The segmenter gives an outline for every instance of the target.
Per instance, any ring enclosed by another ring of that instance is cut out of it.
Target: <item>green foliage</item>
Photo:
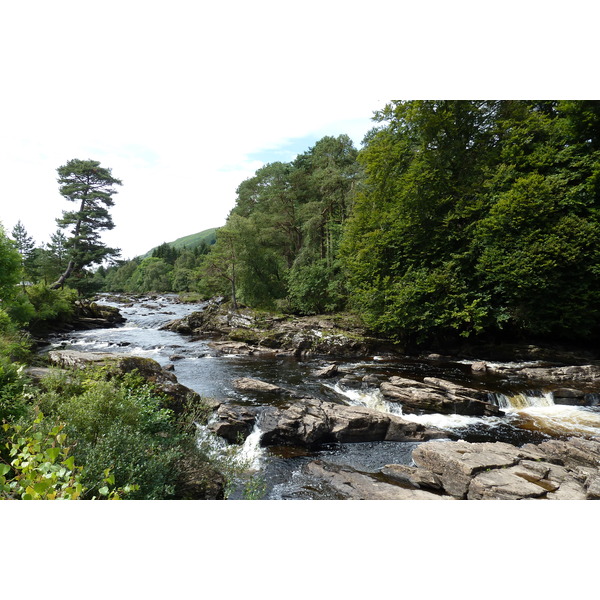
[[[46,284],[38,283],[27,288],[26,292],[28,299],[34,310],[33,316],[36,322],[53,321],[64,321],[74,314],[74,304],[77,298],[77,293],[71,289],[66,289],[58,290],[49,288]]]
[[[0,225],[0,307],[6,310],[6,306],[17,292],[15,288],[21,278],[21,257],[13,242],[6,237],[3,227]]]
[[[288,279],[289,301],[292,312],[308,315],[332,312],[340,309],[345,305],[346,295],[340,267],[334,269],[330,268],[326,259],[317,259],[302,266],[297,261],[289,272]]]
[[[70,453],[71,448],[67,445],[67,437],[63,432],[64,426],[60,423],[46,432],[43,427],[43,414],[40,413],[31,426],[26,428],[19,425],[4,425],[3,428],[9,437],[6,447],[9,462],[0,465],[0,498],[9,499],[13,498],[26,500],[41,499],[78,499],[84,490],[81,480],[81,467],[75,465],[75,459]]]
[[[69,262],[65,271],[52,287],[60,287],[73,274],[83,273],[85,267],[102,263],[105,259],[118,256],[119,250],[108,247],[99,240],[101,231],[114,229],[114,224],[108,209],[115,204],[111,197],[118,192],[114,187],[123,183],[113,176],[110,169],[101,167],[99,161],[74,159],[57,169],[60,194],[69,201],[76,203],[78,209],[71,211],[63,211],[63,217],[57,220],[59,227],[64,229],[71,228],[71,233],[64,245],[68,253]]]
[[[23,372],[23,365],[19,365],[3,354],[0,354],[0,423],[12,422],[23,416],[27,410],[23,397],[23,393],[28,381]],[[3,317],[0,312],[0,319]]]
[[[131,283],[134,289],[139,292],[164,292],[172,290],[172,266],[161,258],[153,257],[149,257],[142,260],[136,269],[132,276]]]
[[[45,421],[43,413],[38,413],[32,424],[28,426],[4,424],[3,429],[8,438],[5,446],[6,462],[0,462],[0,499],[46,500],[61,499],[79,500],[86,491],[83,481],[83,467],[75,465],[75,460],[68,442],[63,423],[52,424]],[[100,497],[113,500],[122,498],[137,490],[137,486],[127,485],[122,488],[115,488],[115,479],[109,468],[103,472],[103,485],[99,489]]]
[[[85,497],[100,494],[105,481],[105,471],[109,468],[116,488],[135,485],[136,489],[131,491],[130,498],[158,499],[172,497],[177,479],[177,463],[182,458],[184,438],[170,410],[162,407],[162,397],[135,372],[115,377],[111,370],[106,368],[97,370],[75,371],[64,374],[56,374],[42,381],[44,390],[36,399],[40,408],[67,424],[65,430],[71,439],[76,441],[73,451],[76,460],[85,466],[82,476],[82,482],[86,488]]]
[[[519,336],[553,335],[561,339],[591,340],[598,333],[600,256],[596,245],[600,225],[598,209],[600,162],[593,125],[598,122],[598,103],[506,101],[419,101],[391,103],[376,115],[382,126],[370,133],[360,158],[368,177],[343,232],[342,259],[354,308],[362,313],[368,324],[396,339],[422,342],[483,334]]]

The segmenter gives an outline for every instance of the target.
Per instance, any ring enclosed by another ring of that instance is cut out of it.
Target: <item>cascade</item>
[[[331,389],[339,395],[345,398],[349,405],[354,406],[362,406],[383,412],[402,416],[402,409],[400,404],[391,402],[385,400],[379,389],[366,390],[346,389],[337,384],[333,386],[327,385],[325,386]]]
[[[521,392],[509,395],[501,393],[489,393],[490,401],[495,404],[500,408],[504,410],[521,410],[533,407],[549,407],[555,405],[552,392],[541,392],[529,391],[527,392]]]

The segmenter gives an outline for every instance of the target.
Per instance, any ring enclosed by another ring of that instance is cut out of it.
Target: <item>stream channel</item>
[[[600,435],[600,408],[596,393],[586,407],[554,404],[552,393],[539,389],[527,389],[524,383],[508,376],[494,378],[472,374],[471,361],[408,357],[365,357],[354,360],[318,357],[301,360],[285,357],[220,355],[209,347],[210,340],[194,340],[176,333],[159,330],[161,325],[201,309],[203,304],[182,304],[174,297],[167,295],[140,299],[136,303],[98,302],[118,307],[127,322],[117,328],[89,330],[57,335],[51,339],[51,346],[94,352],[112,352],[152,358],[163,366],[173,364],[178,381],[204,397],[255,406],[260,402],[235,390],[232,382],[239,377],[255,378],[323,400],[332,400],[394,413],[423,424],[441,428],[449,432],[449,439],[462,439],[473,442],[502,441],[517,445],[540,442],[549,436]],[[412,464],[411,454],[418,442],[376,442],[328,445],[315,450],[300,448],[263,448],[259,446],[260,431],[255,431],[246,439],[241,452],[249,466],[249,477],[259,477],[265,489],[263,499],[336,499],[336,495],[303,472],[303,466],[314,459],[350,466],[366,473],[376,473],[387,464]],[[507,413],[502,417],[472,417],[457,415],[403,415],[400,404],[386,402],[379,392],[378,383],[360,383],[347,387],[340,385],[338,380],[350,373],[359,382],[365,375],[373,375],[368,381],[382,381],[394,375],[417,379],[436,377],[488,391],[490,399]],[[199,428],[199,443],[210,444],[214,452],[220,452],[228,444],[203,428]],[[315,370],[330,362],[338,363],[339,377],[325,380],[313,376]],[[234,498],[242,496],[239,491],[229,497]]]

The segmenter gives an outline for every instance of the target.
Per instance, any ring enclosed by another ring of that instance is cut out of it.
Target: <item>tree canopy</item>
[[[70,235],[64,244],[70,256],[66,270],[52,286],[59,287],[72,275],[81,275],[84,267],[100,263],[108,258],[118,256],[121,251],[106,246],[100,239],[101,231],[113,229],[114,225],[108,209],[115,204],[111,197],[118,192],[113,186],[122,185],[121,181],[112,176],[111,169],[101,167],[99,161],[74,159],[57,169],[58,175],[59,191],[64,198],[78,206],[76,210],[64,211],[62,218],[56,220],[60,228],[70,229]]]

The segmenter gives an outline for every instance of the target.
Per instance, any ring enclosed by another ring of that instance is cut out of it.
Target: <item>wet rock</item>
[[[444,489],[438,476],[429,470],[422,468],[413,467],[405,465],[397,465],[393,464],[384,466],[381,470],[382,474],[397,482],[410,485],[416,488],[426,488],[439,491]]]
[[[399,377],[391,377],[389,381],[380,384],[380,391],[385,398],[402,404],[402,408],[405,413],[427,413],[458,414],[474,416],[498,416],[504,413],[496,406],[483,399],[488,395],[483,392],[458,385],[451,382],[435,378],[427,378],[422,382]]]
[[[334,376],[338,373],[338,364],[331,364],[324,367],[313,372],[313,375],[318,378],[330,378]]]
[[[250,378],[239,378],[233,381],[233,385],[236,390],[241,392],[260,393],[270,393],[281,394],[286,393],[285,388],[256,379]]]
[[[570,388],[589,388],[591,391],[600,389],[600,365],[594,364],[586,365],[557,366],[545,367],[533,367],[497,365],[489,369],[500,374],[511,375],[515,375],[536,383],[536,385],[551,384],[558,384]]]
[[[256,421],[259,410],[258,408],[227,404],[221,404],[218,408],[214,416],[215,420],[208,425],[209,430],[233,443],[241,443],[251,433]]]
[[[486,363],[482,361],[478,361],[473,363],[472,362],[471,369],[473,372],[478,372],[478,373],[487,371],[487,363]]]
[[[381,480],[378,476],[372,474],[364,473],[350,467],[332,464],[321,461],[312,461],[306,465],[305,472],[311,476],[321,481],[340,499],[373,500],[431,500],[452,499],[448,496],[442,496],[410,486],[405,487]]]
[[[308,398],[295,401],[284,408],[267,410],[261,415],[260,426],[263,433],[261,439],[261,446],[293,445],[310,446],[333,442],[347,443],[371,441],[422,441],[446,436],[444,432],[405,420],[400,417],[364,407],[347,406]]]

